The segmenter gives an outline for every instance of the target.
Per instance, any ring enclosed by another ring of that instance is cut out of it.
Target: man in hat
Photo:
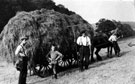
[[[82,35],[77,38],[77,43],[79,47],[80,45],[79,49],[80,59],[80,70],[83,71],[83,66],[85,66],[85,69],[88,69],[89,61],[90,52],[91,42],[90,38],[87,36],[86,31],[82,31],[81,34]],[[85,61],[84,63],[84,59],[85,57]]]
[[[21,39],[21,42],[17,47],[15,51],[15,55],[19,57],[16,57],[20,59],[18,60],[21,61],[21,65],[19,71],[20,71],[19,80],[18,84],[26,84],[27,70],[27,64],[28,58],[26,54],[25,46],[27,42],[25,42],[29,39],[28,38],[27,36],[23,36]],[[17,63],[19,63],[18,61]]]

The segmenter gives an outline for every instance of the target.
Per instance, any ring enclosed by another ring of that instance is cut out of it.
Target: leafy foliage
[[[0,12],[1,10],[0,14],[1,18],[0,16],[0,32],[2,31],[4,26],[6,25],[8,21],[11,17],[15,16],[15,14],[19,11],[32,11],[38,9],[44,8],[57,11],[58,12],[70,15],[72,14],[76,14],[73,12],[68,10],[67,8],[63,7],[61,7],[54,4],[56,3],[51,0],[0,0]]]
[[[127,37],[135,35],[135,31],[133,30],[129,24],[122,24],[122,26],[120,28],[121,31],[122,29],[123,37]]]
[[[110,20],[103,18],[101,19],[96,23],[97,29],[96,31],[101,31],[105,33],[109,33],[110,31],[116,29],[117,28],[121,29],[119,30],[122,31],[123,36],[126,37],[134,35],[135,32],[134,31],[129,24],[124,23],[123,25],[120,21],[112,20]]]
[[[98,23],[96,23],[96,24],[98,28],[96,31],[108,32],[116,28],[115,24],[110,20],[106,19],[102,18],[104,19],[100,19]]]

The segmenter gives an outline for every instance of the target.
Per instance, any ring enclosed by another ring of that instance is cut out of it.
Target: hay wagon
[[[63,69],[64,69],[67,67],[71,67],[71,65],[76,65],[77,63],[76,47],[75,46],[76,40],[79,35],[81,31],[85,30],[88,31],[91,36],[92,36],[94,31],[92,26],[80,16],[76,14],[70,15],[62,14],[53,10],[41,9],[42,10],[37,10],[29,12],[21,11],[23,12],[18,12],[14,17],[10,19],[6,26],[4,28],[0,35],[0,42],[1,42],[0,46],[1,48],[0,53],[1,55],[0,56],[5,56],[6,59],[12,62],[14,62],[15,61],[14,56],[15,58],[14,52],[20,41],[19,38],[24,35],[30,36],[29,37],[28,44],[26,47],[26,49],[28,53],[29,59],[29,64],[31,68],[32,66],[33,71],[37,74],[43,76],[49,72],[51,67],[48,62],[45,56],[46,56],[49,51],[51,43],[53,42],[59,45],[59,50],[64,56],[64,58],[58,62],[58,66]]]

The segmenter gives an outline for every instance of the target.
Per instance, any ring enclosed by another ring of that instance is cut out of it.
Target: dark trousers
[[[23,60],[22,67],[20,71],[18,84],[26,84],[27,71],[27,64],[28,60],[27,57],[23,57],[22,60]]]
[[[85,69],[88,69],[89,61],[90,51],[89,46],[81,46],[79,50],[80,56],[80,69],[83,70],[83,66],[85,66]],[[84,60],[85,57],[85,62]]]
[[[120,52],[120,48],[117,42],[118,41],[113,41],[113,45],[115,53],[116,54],[118,54]]]

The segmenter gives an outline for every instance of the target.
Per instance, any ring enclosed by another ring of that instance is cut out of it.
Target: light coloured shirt
[[[25,54],[25,51],[22,45],[18,45],[15,51],[15,55],[18,56],[23,57],[27,56]]]
[[[108,40],[112,42],[115,41],[117,41],[117,36],[115,35],[111,35],[109,39]]]
[[[91,45],[91,42],[89,37],[87,36],[83,37],[85,36],[80,36],[79,38],[78,36],[77,43],[78,45],[89,46]]]

